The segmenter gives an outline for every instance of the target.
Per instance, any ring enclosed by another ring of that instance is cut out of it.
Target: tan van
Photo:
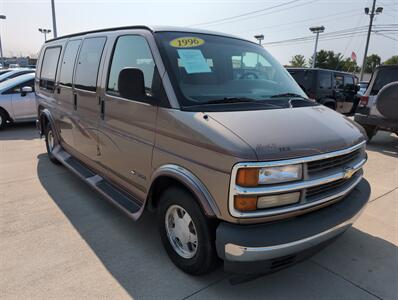
[[[45,139],[49,157],[55,164],[60,162],[136,221],[146,209],[156,213],[161,239],[170,258],[182,270],[191,274],[203,274],[212,270],[221,257],[226,269],[237,272],[264,273],[288,266],[310,255],[348,228],[355,220],[369,199],[370,188],[363,176],[362,168],[367,159],[364,133],[354,122],[328,108],[309,100],[288,72],[261,46],[243,39],[218,33],[179,28],[133,26],[79,33],[47,41],[41,50],[35,81],[38,98],[38,126]]]

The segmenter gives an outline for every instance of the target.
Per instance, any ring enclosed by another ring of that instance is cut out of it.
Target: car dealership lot
[[[148,214],[137,223],[133,222],[63,167],[51,164],[45,153],[44,142],[38,138],[36,129],[30,125],[17,125],[0,132],[0,298],[5,299],[39,299],[58,298],[89,299],[108,298],[121,299],[246,298],[299,299],[396,299],[398,294],[398,139],[394,134],[379,133],[368,147],[369,162],[365,167],[365,177],[370,181],[372,188],[371,200],[364,213],[351,229],[330,246],[309,260],[274,274],[253,279],[247,278],[238,278],[219,269],[208,276],[194,277],[184,274],[171,263],[162,247],[153,215]],[[231,279],[240,283],[231,286]]]

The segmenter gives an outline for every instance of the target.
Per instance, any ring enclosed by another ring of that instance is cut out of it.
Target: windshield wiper
[[[226,97],[222,99],[217,99],[211,100],[204,102],[199,103],[202,105],[210,104],[214,104],[233,103],[242,103],[253,102],[257,102],[257,100],[252,98],[242,97]]]
[[[294,97],[304,99],[308,99],[298,94],[292,93],[280,93],[282,94],[278,94],[270,96],[270,98],[277,98],[290,97]]]

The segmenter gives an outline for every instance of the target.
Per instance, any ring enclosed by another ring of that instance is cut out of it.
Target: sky
[[[253,40],[256,33],[265,35],[264,47],[283,64],[288,64],[293,55],[303,54],[307,59],[313,54],[314,40],[274,44],[272,42],[310,36],[309,27],[322,25],[326,28],[319,40],[318,50],[323,49],[342,53],[346,57],[350,57],[353,50],[357,55],[359,64],[361,63],[366,41],[366,27],[369,23],[369,17],[364,12],[364,7],[370,7],[373,0],[261,0],[238,1],[234,0],[171,0],[144,1],[132,0],[55,0],[58,36],[94,29],[139,24],[180,26],[219,31]],[[38,28],[52,28],[51,9],[51,0],[0,0],[0,15],[6,15],[6,20],[0,20],[0,30],[4,56],[30,55],[34,57],[39,51],[44,39]],[[398,53],[398,31],[383,31],[372,34],[368,54],[377,53],[383,61]],[[383,13],[375,17],[374,25],[379,29],[390,29],[382,26],[396,24],[395,30],[398,30],[398,0],[377,0],[377,5],[384,8]],[[334,32],[358,27],[356,32],[350,35],[337,38],[333,37]]]

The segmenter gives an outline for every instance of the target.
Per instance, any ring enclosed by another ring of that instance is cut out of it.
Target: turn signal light
[[[257,197],[253,196],[235,196],[234,199],[234,208],[240,211],[253,211],[257,209]]]
[[[258,185],[259,177],[259,169],[257,168],[241,168],[240,170],[239,168],[236,178],[236,182],[239,186],[248,187],[253,187]]]

